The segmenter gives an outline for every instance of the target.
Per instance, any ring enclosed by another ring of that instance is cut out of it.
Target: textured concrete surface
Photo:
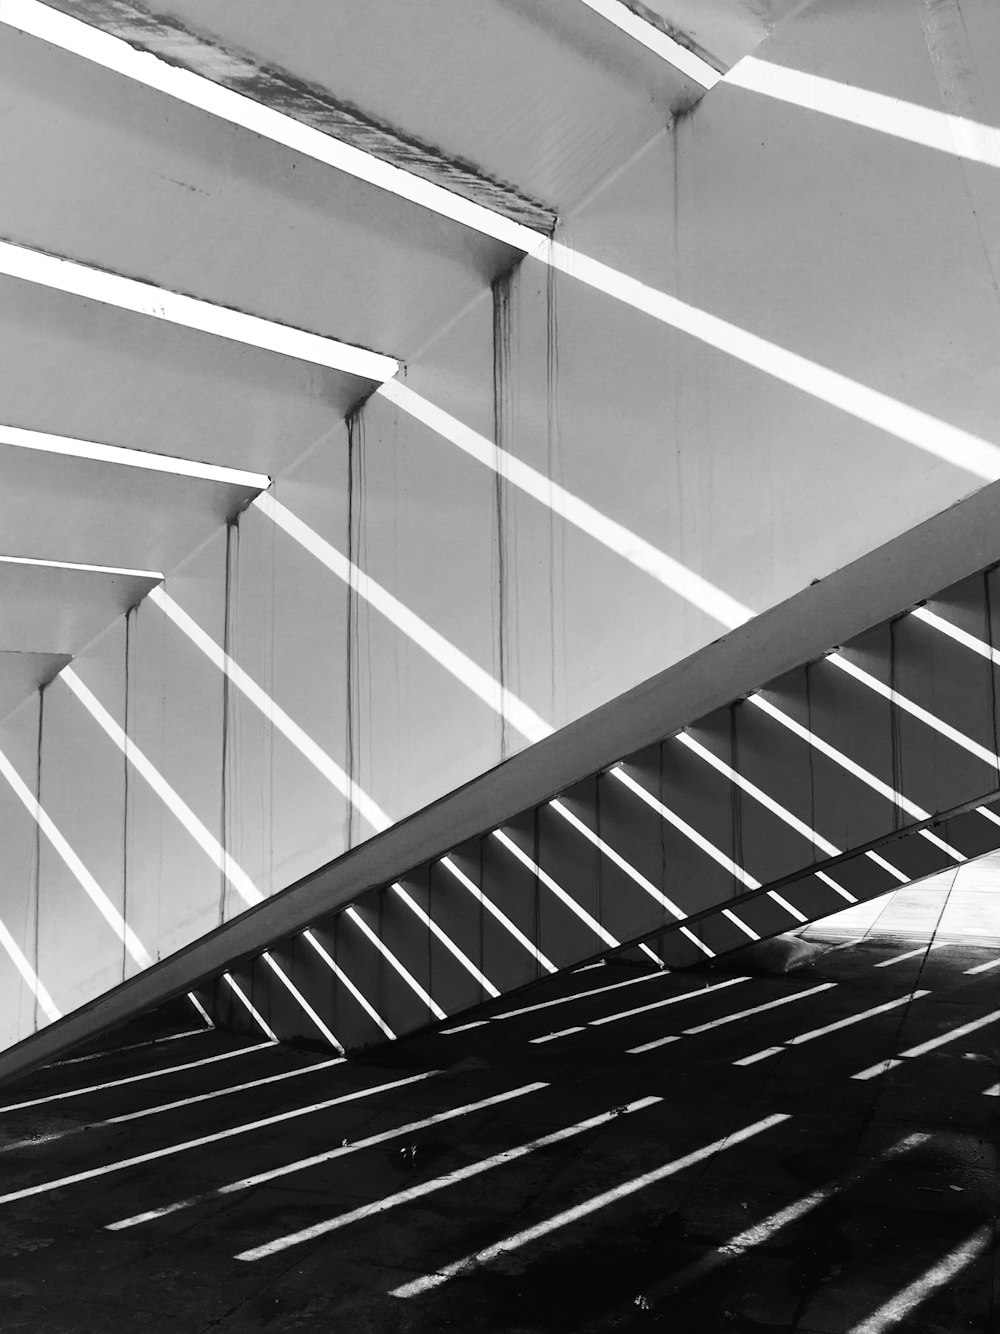
[[[913,935],[918,938],[967,940],[971,943],[1000,942],[1000,853],[993,853],[880,898],[852,907],[825,919],[806,932],[828,938],[838,936],[854,939],[888,934]]]
[[[731,968],[653,976],[616,964],[582,970],[366,1059],[344,1062],[206,1032],[147,1043],[64,1063],[4,1089],[0,1117],[0,1330],[36,1334],[200,1334],[251,1331],[568,1331],[665,1329],[677,1334],[765,1331],[872,1334],[887,1328],[931,1334],[995,1330],[995,1223],[998,1189],[1000,949],[874,935],[839,945],[798,975],[744,979]],[[239,1256],[339,1218],[341,1225],[253,1259]],[[462,1272],[408,1297],[394,1291],[466,1259]],[[335,1150],[337,1155],[251,1185],[246,1178]],[[603,1120],[525,1152],[517,1149],[599,1116]],[[534,1084],[544,1086],[453,1116],[447,1113]],[[185,1206],[114,1231],[108,1225],[181,1203]],[[487,1248],[520,1235],[522,1242],[494,1255]],[[667,1037],[677,1039],[636,1054],[630,1050]],[[924,1054],[901,1054],[938,1038]]]

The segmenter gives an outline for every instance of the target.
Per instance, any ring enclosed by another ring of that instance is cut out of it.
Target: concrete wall
[[[504,449],[739,601],[760,612],[966,495],[984,479],[789,386],[578,280],[528,260],[408,362],[405,385],[467,425]],[[988,438],[1000,413],[1000,323],[993,255],[999,201],[996,170],[722,83],[562,223],[559,238],[575,250],[947,422]],[[722,623],[381,397],[374,397],[348,426],[333,413],[321,438],[302,438],[298,461],[279,469],[272,493],[283,507],[550,724],[559,727],[718,637]],[[245,905],[204,844],[205,830],[268,896],[372,833],[373,824],[157,607],[147,602],[77,659],[75,671],[199,821],[172,813],[61,680],[43,692],[41,803],[153,957],[171,952]],[[165,591],[392,820],[414,811],[527,745],[527,737],[300,543],[254,507],[168,575]],[[972,65],[905,0],[846,6],[822,0],[780,28],[758,56],[940,110],[956,111],[1000,125],[997,25],[984,4],[969,9],[985,35]],[[0,790],[1,916],[64,1011],[107,988],[136,966],[59,855],[43,840],[36,873],[32,820],[8,790]],[[37,699],[0,725],[0,744],[31,787],[37,784]],[[32,1030],[36,1006],[7,963],[0,970],[5,1043]]]

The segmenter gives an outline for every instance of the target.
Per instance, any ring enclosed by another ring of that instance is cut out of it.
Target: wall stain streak
[[[121,832],[122,848],[122,905],[121,910],[123,922],[128,924],[128,896],[129,884],[128,867],[129,845],[129,762],[123,750],[122,756],[123,792]],[[134,605],[128,609],[125,615],[124,666],[124,698],[123,727],[126,738],[132,735],[131,725],[132,679],[131,667],[133,630],[137,623],[136,610]],[[125,935],[123,930],[121,958],[122,978],[124,982],[127,966],[127,953]]]
[[[501,451],[509,451],[513,411],[512,372],[512,300],[514,270],[509,270],[494,280],[492,287],[493,309],[493,426],[494,442]],[[494,509],[496,577],[494,663],[494,673],[503,690],[510,684],[510,618],[511,612],[510,561],[508,522],[509,499],[506,480],[498,468],[494,473]],[[510,752],[509,724],[505,712],[500,713],[500,760],[506,759]]]
[[[347,557],[349,564],[349,577],[346,589],[345,688],[345,728],[346,768],[350,783],[360,785],[360,728],[359,707],[360,685],[360,646],[358,636],[359,599],[354,572],[359,560],[360,535],[362,531],[364,498],[363,469],[364,440],[365,434],[363,407],[359,407],[347,416]],[[346,817],[345,848],[353,847],[359,835],[354,804],[348,799]]]
[[[228,672],[222,672],[222,720],[221,729],[220,836],[224,857],[228,859],[233,843],[230,772],[232,744],[231,729],[232,690]],[[238,517],[227,521],[225,559],[223,650],[227,657],[232,655],[235,618],[234,588],[238,563],[240,530]],[[224,869],[220,867],[219,923],[226,921],[226,909],[229,884]]]
[[[34,822],[32,855],[34,888],[32,909],[33,941],[32,945],[33,953],[32,965],[36,975],[40,975],[40,912],[41,890],[41,828],[37,818]],[[40,809],[42,801],[42,765],[44,694],[47,687],[47,683],[38,689],[38,718],[36,740],[36,773],[35,798]],[[36,1032],[39,1025],[39,1001],[36,994],[33,998],[33,1027]]]

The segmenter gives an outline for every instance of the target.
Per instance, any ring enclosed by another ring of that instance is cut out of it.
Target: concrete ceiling
[[[509,246],[40,39],[0,24],[0,239],[406,360],[446,328],[519,254]],[[704,91],[578,0],[478,0],[472,22],[468,0],[296,0],[294,23],[274,0],[162,0],[154,16],[126,0],[57,0],[51,7],[134,43],[541,231],[586,196]],[[276,475],[323,437],[373,388],[371,381],[11,277],[0,276],[0,424]],[[168,572],[255,494],[249,485],[201,481],[0,445],[0,556]],[[5,713],[150,590],[150,577],[0,563],[0,712]],[[659,0],[648,8],[723,59],[758,39],[786,5],[776,0],[715,0],[708,15],[692,0]]]

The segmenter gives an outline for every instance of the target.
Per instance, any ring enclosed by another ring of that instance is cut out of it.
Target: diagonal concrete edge
[[[440,857],[458,845],[491,830],[636,750],[677,733],[681,728],[1000,560],[1000,481],[987,486],[782,603],[355,848],[139,974],[0,1054],[0,1082],[23,1074],[83,1042],[214,977],[240,959],[256,955],[278,940],[297,934],[321,916]]]

